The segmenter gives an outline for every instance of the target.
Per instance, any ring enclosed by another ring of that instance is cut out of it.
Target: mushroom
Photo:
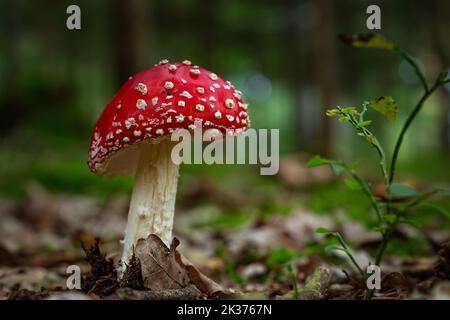
[[[171,133],[180,128],[192,130],[200,123],[204,129],[216,129],[225,134],[235,134],[246,130],[249,125],[247,106],[241,99],[241,92],[235,89],[233,85],[207,70],[193,65],[188,61],[171,63],[163,59],[158,65],[130,77],[123,85],[103,111],[94,128],[91,141],[88,163],[90,170],[99,176],[109,177],[134,173],[134,183],[123,244],[124,245],[119,274],[123,274],[133,254],[134,247],[139,239],[145,239],[151,234],[157,235],[168,246],[171,241],[179,167],[171,161],[171,151],[174,143],[170,138]]]

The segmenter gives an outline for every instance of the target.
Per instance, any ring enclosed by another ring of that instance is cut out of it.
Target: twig
[[[335,235],[344,250],[343,250],[347,255],[355,266],[360,274],[364,277],[365,275],[365,273],[359,265],[350,250],[350,249],[345,242],[341,235],[337,232],[336,231]]]
[[[431,89],[426,91],[417,104],[407,119],[402,128],[396,143],[392,157],[390,168],[389,178],[388,185],[389,186],[391,185],[394,179],[395,174],[395,170],[399,152],[405,135],[409,127],[419,112],[422,108],[424,103],[429,96],[444,82],[437,80]]]
[[[413,58],[405,51],[401,48],[395,45],[394,49],[397,53],[405,59],[413,68],[415,72],[419,78],[422,85],[426,93],[427,91],[428,93],[428,84],[423,73],[420,69],[420,68],[414,58]]]
[[[359,176],[355,171],[347,166],[345,166],[347,170],[347,171],[358,183],[361,187],[364,193],[368,198],[370,202],[373,209],[374,209],[378,220],[380,224],[383,220],[382,214],[378,204],[378,201],[366,182],[361,178]]]

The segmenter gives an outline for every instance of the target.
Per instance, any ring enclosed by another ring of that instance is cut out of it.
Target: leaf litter
[[[1,201],[0,212],[0,299],[206,299],[222,297],[244,298],[295,298],[293,279],[286,270],[286,265],[291,264],[300,299],[362,299],[365,284],[346,266],[339,267],[333,257],[325,256],[321,250],[323,240],[314,233],[319,226],[342,232],[369,264],[373,244],[381,241],[372,233],[364,233],[365,226],[356,221],[343,219],[339,212],[319,215],[301,207],[294,207],[289,214],[277,214],[253,221],[233,229],[194,229],[175,227],[176,237],[169,248],[159,238],[153,235],[139,241],[126,275],[118,282],[117,277],[119,243],[126,220],[128,196],[118,195],[105,202],[78,196],[53,194],[38,184],[31,184],[23,201]],[[429,256],[418,257],[388,257],[382,276],[383,289],[375,294],[374,299],[424,298],[431,299],[447,296],[450,277],[450,245],[442,241],[446,239],[444,229],[437,236],[429,230],[423,229],[431,244]],[[66,267],[73,264],[79,265],[83,274],[82,291],[66,290]],[[307,182],[295,183],[287,182],[283,197],[264,199],[268,202],[288,199],[294,188],[306,186]],[[202,197],[215,200],[222,191],[217,186],[213,191],[203,186],[197,194],[200,203]],[[226,210],[238,207],[242,210],[249,209],[228,189],[228,198],[237,204],[226,203]],[[180,221],[186,221],[197,212],[186,203],[179,213]],[[406,239],[417,235],[406,230],[398,229],[399,234]],[[310,280],[324,278],[322,285],[312,286]],[[249,202],[252,207],[261,197],[253,195]],[[317,276],[318,270],[326,270],[326,276]],[[310,287],[321,288],[308,295]]]

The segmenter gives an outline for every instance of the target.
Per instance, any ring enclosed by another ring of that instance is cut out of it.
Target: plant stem
[[[431,88],[429,89],[420,70],[412,59],[410,60],[406,59],[416,66],[415,69],[425,88],[425,92],[407,119],[402,128],[395,146],[390,165],[389,177],[386,183],[386,190],[388,201],[387,208],[387,212],[389,212],[392,206],[391,194],[390,189],[395,177],[395,170],[400,149],[405,135],[411,124],[424,105],[424,103],[427,99],[439,86],[446,82],[439,78]],[[393,222],[389,224],[388,229],[382,233],[383,238],[375,261],[375,265],[379,266],[391,237],[394,230],[399,221],[401,214],[399,213]],[[367,291],[366,299],[370,300],[373,296],[374,290],[372,289]],[[409,56],[405,53],[400,52],[404,57]]]
[[[288,264],[287,268],[289,273],[290,273],[292,282],[293,284],[293,288],[294,296],[295,300],[299,300],[300,297],[298,287],[296,273],[295,275],[294,269],[291,264]]]
[[[412,57],[405,51],[402,48],[395,46],[394,50],[408,62],[413,68],[415,72],[419,78],[422,85],[426,93],[427,91],[428,93],[428,85],[424,75],[414,58]]]
[[[342,237],[339,233],[334,234],[337,238],[342,247],[343,247],[344,251],[350,259],[351,261],[355,266],[360,274],[364,277],[365,275],[365,273],[359,265],[351,252],[349,247],[347,245]]]
[[[365,277],[365,273],[359,265],[351,253],[352,252],[346,251],[347,255],[350,259],[351,261],[355,266],[362,277]]]
[[[354,126],[357,131],[364,135],[370,144],[376,149],[380,159],[379,164],[384,178],[386,184],[388,180],[387,168],[386,163],[386,155],[384,150],[378,140],[375,136],[370,130],[365,127],[361,127],[358,123],[358,122],[354,116],[354,115],[349,114],[351,115],[348,115],[349,122]]]
[[[393,232],[400,219],[401,215],[402,214],[398,214],[395,219],[391,224],[389,224],[388,228],[383,234],[383,238],[378,251],[375,262],[375,265],[378,266],[380,265],[382,258],[389,242]],[[366,296],[366,299],[369,300],[373,297],[374,291],[374,289],[368,289]]]
[[[383,220],[382,219],[382,214],[380,209],[376,198],[373,194],[366,182],[362,179],[351,169],[346,166],[347,170],[348,173],[357,181],[368,198],[372,206],[376,213],[378,219],[380,224]]]
[[[383,177],[386,184],[388,180],[387,166],[386,163],[386,155],[378,140],[373,136],[372,144],[376,149],[379,155],[380,159],[380,164],[379,162],[383,175]]]
[[[416,198],[416,200],[411,203],[404,208],[403,211],[406,212],[410,209],[416,206],[421,204],[424,200],[433,196],[439,192],[438,190],[432,190],[434,191],[427,192]]]
[[[384,150],[381,145],[372,133],[366,128],[359,124],[363,119],[366,108],[364,108],[358,122],[353,114],[343,115],[347,117],[350,123],[360,132],[364,135],[371,144],[378,152],[380,159],[380,166],[383,173],[386,189],[387,203],[386,212],[389,213],[392,207],[391,186],[394,180],[397,161],[399,152],[405,135],[411,124],[422,108],[427,99],[439,86],[450,82],[450,78],[446,78],[447,72],[443,73],[439,76],[434,85],[430,89],[424,74],[421,70],[415,59],[405,51],[399,47],[395,46],[394,50],[410,64],[418,77],[425,92],[405,122],[397,139],[391,160],[388,175],[387,171],[386,156]],[[411,207],[409,206],[397,214],[395,220],[388,224],[386,230],[381,231],[382,239],[375,261],[375,265],[379,266],[392,235],[404,212]],[[348,172],[360,185],[365,193],[369,198],[373,207],[377,213],[380,223],[383,223],[381,212],[376,199],[365,181],[361,179],[352,169],[346,166]],[[369,300],[373,297],[374,289],[368,289],[365,298]],[[351,254],[348,254],[352,261],[358,268],[362,272]],[[433,196],[434,192],[431,192],[423,197]],[[423,199],[415,201],[412,206],[419,203]],[[343,247],[346,248],[345,242],[342,242]],[[364,272],[362,276],[368,276]]]
[[[396,225],[398,224],[401,215],[397,215],[395,220],[391,223],[385,233],[384,233],[382,242],[379,249],[377,256],[376,255],[375,265],[379,266],[381,262],[384,253],[387,247],[387,245],[394,230]]]
[[[392,184],[395,174],[395,170],[399,152],[403,141],[404,136],[406,133],[409,127],[423,106],[423,105],[426,100],[443,82],[438,80],[430,89],[426,91],[417,104],[407,119],[402,128],[396,143],[392,157],[390,168],[388,184],[388,188]]]

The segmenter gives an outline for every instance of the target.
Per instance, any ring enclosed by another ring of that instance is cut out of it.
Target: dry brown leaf
[[[153,290],[172,289],[183,288],[189,285],[189,277],[187,272],[177,257],[176,247],[178,243],[174,240],[172,243],[171,248],[167,248],[160,238],[152,234],[146,239],[140,239],[137,243],[135,251],[135,254],[141,265],[143,283],[146,288]]]
[[[224,289],[217,283],[202,273],[192,264],[183,256],[183,261],[185,264],[189,274],[190,279],[195,285],[199,289],[210,297],[214,297],[224,292]]]
[[[192,285],[205,294],[211,297],[223,291],[222,287],[204,275],[191,263],[184,257],[180,253],[177,249],[180,242],[175,237],[169,249],[158,236],[152,234],[146,239],[139,240],[136,246],[135,251],[136,258],[140,261],[143,283],[146,288],[152,290],[161,290],[185,288]]]

